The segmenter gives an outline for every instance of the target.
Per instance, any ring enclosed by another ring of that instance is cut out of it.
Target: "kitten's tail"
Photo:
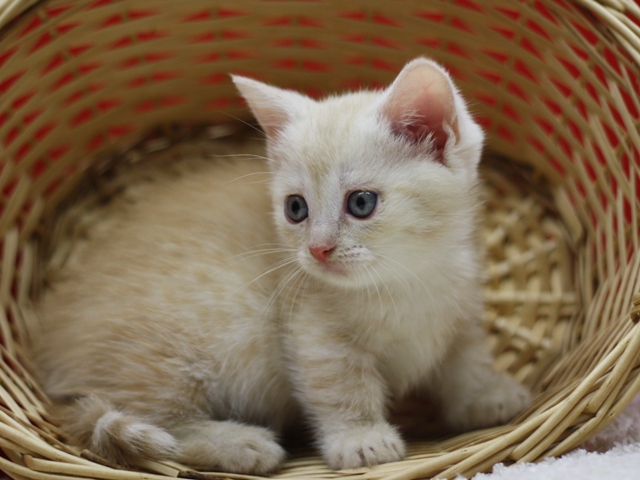
[[[64,429],[82,446],[94,453],[110,461],[120,465],[130,465],[137,458],[143,458],[155,460],[177,459],[177,443],[174,437],[162,428],[146,422],[138,417],[121,412],[109,401],[96,395],[88,395],[81,398],[71,404],[55,407],[53,412],[55,417],[60,421]]]

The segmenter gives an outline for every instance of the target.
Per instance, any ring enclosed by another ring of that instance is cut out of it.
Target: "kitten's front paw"
[[[331,469],[338,470],[362,467],[401,460],[405,454],[404,443],[393,427],[385,423],[368,426],[361,426],[349,428],[336,433],[326,435],[322,441],[323,456]]]
[[[457,431],[465,431],[504,424],[513,418],[531,404],[531,395],[528,389],[505,374],[495,374],[492,379],[486,382],[481,389],[455,399],[445,406],[445,418],[449,426]]]

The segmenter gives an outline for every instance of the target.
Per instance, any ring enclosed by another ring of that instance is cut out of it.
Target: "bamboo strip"
[[[258,1],[208,3],[203,0],[155,3],[127,0],[100,3],[93,0],[0,0],[0,238],[3,242],[0,286],[1,384],[0,432],[8,473],[16,478],[79,478],[66,470],[80,464],[74,450],[58,440],[58,430],[46,421],[46,399],[23,365],[23,349],[36,322],[28,298],[40,290],[45,275],[32,236],[48,237],[53,215],[99,161],[127,154],[143,159],[150,151],[130,149],[150,128],[165,123],[207,123],[249,119],[226,75],[230,71],[257,76],[278,85],[329,93],[360,85],[386,85],[407,59],[426,53],[447,66],[487,128],[488,147],[525,170],[508,169],[508,181],[490,178],[489,218],[483,232],[489,255],[486,322],[498,357],[495,364],[536,389],[535,405],[510,426],[462,435],[440,442],[411,445],[409,458],[403,462],[350,472],[329,472],[316,457],[290,462],[281,478],[409,478],[429,474],[473,474],[506,457],[519,460],[562,454],[605,426],[640,388],[631,321],[640,318],[640,244],[638,179],[640,175],[640,102],[636,93],[640,71],[640,6],[632,0],[585,0],[512,3],[507,0],[361,3],[350,0],[272,4]],[[149,462],[146,468],[169,475],[192,475],[182,466]],[[82,459],[83,473],[97,463]],[[56,241],[72,246],[72,241],[56,236]],[[474,460],[457,455],[464,449]],[[131,471],[131,479],[148,475]],[[182,21],[195,14],[197,21]]]

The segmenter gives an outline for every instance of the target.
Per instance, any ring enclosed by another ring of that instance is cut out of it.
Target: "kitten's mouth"
[[[320,269],[324,272],[328,272],[334,275],[346,276],[346,272],[344,266],[341,265],[335,262],[328,261],[324,262],[318,261],[314,261],[315,267]]]
[[[352,262],[348,261],[328,261],[324,262],[316,261],[309,262],[307,269],[311,275],[331,285],[347,288],[359,287],[372,282],[375,278],[370,274],[366,275],[366,266],[361,270],[356,262]]]
[[[340,265],[333,262],[317,262],[323,270],[328,271],[335,274],[344,275],[346,274],[344,267]]]

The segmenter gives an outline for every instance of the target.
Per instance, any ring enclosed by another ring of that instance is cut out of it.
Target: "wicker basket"
[[[177,464],[148,462],[140,465],[144,472],[122,470],[65,444],[64,435],[47,420],[47,401],[25,367],[26,318],[39,258],[34,236],[46,235],[47,223],[62,201],[75,191],[88,168],[131,148],[153,128],[171,124],[214,124],[249,117],[227,76],[228,71],[316,94],[388,83],[410,57],[429,55],[448,67],[488,132],[488,149],[512,161],[500,163],[505,170],[527,171],[526,180],[545,185],[545,195],[529,195],[499,216],[485,236],[494,261],[488,270],[494,293],[486,319],[498,355],[497,364],[534,389],[535,405],[509,425],[459,436],[444,441],[412,443],[406,461],[344,473],[329,472],[318,457],[294,457],[276,477],[398,479],[471,475],[498,462],[529,461],[569,451],[603,428],[640,391],[640,214],[640,7],[632,0],[564,0],[334,1],[180,0],[0,0],[0,231],[2,259],[0,282],[0,449],[0,468],[16,479],[95,478],[121,480],[199,475]],[[558,219],[553,228],[542,227],[541,205]],[[493,179],[506,193],[519,189],[514,172],[509,183]]]

